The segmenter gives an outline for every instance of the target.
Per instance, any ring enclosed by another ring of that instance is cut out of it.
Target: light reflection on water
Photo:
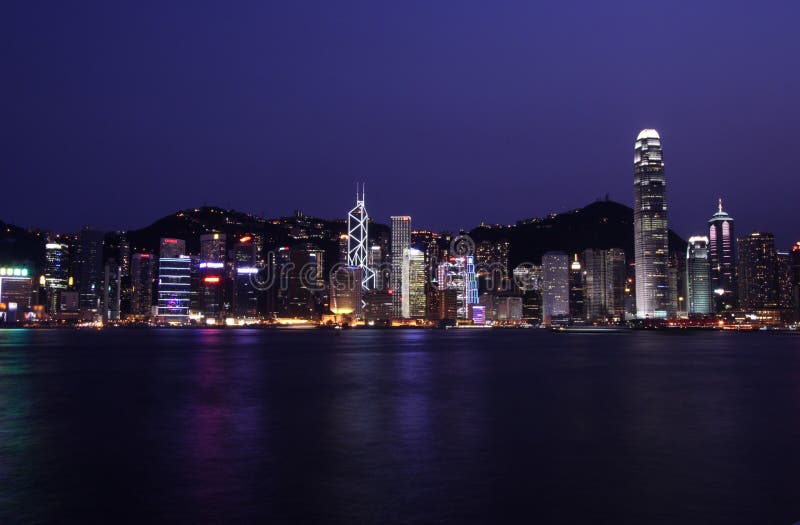
[[[553,334],[536,331],[451,331],[421,330],[278,331],[205,329],[145,331],[0,331],[0,523],[10,515],[30,521],[99,521],[124,508],[127,521],[428,522],[498,522],[523,513],[536,523],[576,523],[601,514],[612,522],[687,523],[702,515],[705,523],[791,522],[800,511],[794,477],[800,466],[795,450],[800,434],[800,338],[746,334],[700,334],[680,337],[657,334]]]

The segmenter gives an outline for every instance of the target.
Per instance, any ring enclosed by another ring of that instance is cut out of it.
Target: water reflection
[[[523,331],[347,331],[338,336],[324,331],[284,332],[204,330],[0,333],[0,522],[9,522],[8,513],[28,521],[106,522],[123,508],[126,520],[138,522],[504,522],[522,514],[537,523],[581,523],[602,515],[606,522],[686,523],[698,516],[720,517],[707,522],[784,523],[800,515],[792,476],[800,469],[800,457],[793,452],[800,437],[800,338],[705,334],[689,337],[637,334],[586,337]]]

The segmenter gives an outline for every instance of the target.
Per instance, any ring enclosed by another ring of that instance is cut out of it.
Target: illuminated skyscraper
[[[45,246],[45,264],[44,268],[46,299],[46,308],[48,313],[53,314],[58,313],[59,299],[59,295],[61,291],[67,289],[69,280],[69,256],[68,245],[60,242],[48,242]]]
[[[591,249],[585,250],[583,256],[584,260],[586,319],[593,322],[618,322],[624,319],[625,306],[626,262],[624,249],[612,248],[607,250]]]
[[[189,313],[191,270],[191,258],[185,254],[185,240],[170,238],[162,238],[160,245],[158,288],[158,317],[163,322],[173,324],[187,324],[189,319]]]
[[[667,273],[668,259],[668,230],[665,174],[660,136],[655,129],[644,129],[638,134],[635,145],[634,166],[634,230],[636,294],[637,314],[638,318],[666,318],[669,306],[669,285]]]
[[[719,310],[735,306],[737,289],[736,280],[736,249],[734,225],[734,219],[723,210],[722,199],[718,201],[718,210],[709,220],[709,260],[711,276],[711,289],[717,299]]]
[[[414,318],[424,318],[426,311],[425,276],[425,257],[422,251],[412,248],[404,249],[401,279],[402,283],[401,287],[402,291],[402,317],[407,319]]]
[[[138,316],[147,317],[151,315],[152,307],[154,272],[154,257],[147,253],[134,253],[131,258],[131,314]]]
[[[543,292],[542,296],[543,306],[543,320],[545,324],[550,324],[555,320],[564,320],[569,314],[569,258],[565,252],[548,252],[542,255],[542,276]]]
[[[778,307],[777,272],[777,256],[775,248],[774,236],[770,233],[754,232],[748,236],[737,240],[739,257],[737,275],[740,306],[749,312],[774,309]]]
[[[356,205],[348,214],[348,244],[347,265],[357,267],[361,269],[362,289],[366,292],[374,287],[374,272],[369,264],[369,246],[368,231],[369,217],[365,205],[365,191],[362,185],[360,196],[357,190],[356,201]]]
[[[236,317],[243,318],[255,318],[258,313],[258,291],[254,285],[254,275],[258,273],[257,260],[257,249],[252,235],[243,235],[232,249],[232,258],[235,274],[233,292],[233,312]]]
[[[113,257],[105,262],[104,271],[104,281],[102,297],[101,296],[102,319],[104,323],[110,320],[117,321],[120,319],[121,296],[121,287],[122,269],[120,264]]]
[[[86,226],[79,234],[75,259],[72,261],[76,268],[79,293],[79,300],[80,308],[84,310],[97,310],[99,306],[104,277],[103,254],[104,233]]]
[[[569,285],[569,310],[571,322],[580,322],[585,321],[586,316],[585,305],[585,273],[578,258],[578,254],[574,254],[574,259],[571,264],[569,276],[570,280]]]
[[[703,315],[713,313],[710,279],[709,252],[709,238],[704,236],[694,236],[689,238],[686,259],[686,306],[688,314],[698,314]]]
[[[391,264],[390,289],[392,293],[393,311],[393,318],[402,318],[402,298],[401,294],[402,280],[403,252],[409,247],[410,239],[410,216],[391,216]]]
[[[793,245],[790,254],[790,263],[792,292],[792,311],[793,311],[791,320],[796,323],[800,322],[800,241]]]
[[[324,259],[324,251],[312,243],[301,243],[290,247],[279,247],[276,254],[276,264],[278,283],[276,308],[280,317],[294,317],[308,319],[315,318],[318,314],[319,299],[325,288]]]
[[[479,299],[474,255],[465,255],[467,256],[451,257],[446,261],[438,264],[436,281],[440,291],[455,290],[455,298],[457,305],[457,319],[469,319],[470,307],[479,303]],[[441,298],[450,300],[451,303],[453,299],[440,294]]]

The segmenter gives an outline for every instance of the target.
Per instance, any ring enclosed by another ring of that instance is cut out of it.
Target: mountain
[[[617,202],[607,200],[594,202],[582,208],[542,218],[519,221],[514,226],[480,226],[469,233],[477,243],[484,240],[494,241],[505,238],[510,242],[509,264],[514,267],[523,262],[540,263],[543,252],[552,251],[561,251],[571,254],[583,251],[588,248],[606,249],[611,248],[622,248],[626,254],[626,258],[630,261],[634,260],[633,215],[632,208]],[[687,242],[671,229],[669,235],[669,248],[671,253],[685,253]]]
[[[199,253],[199,235],[213,231],[225,233],[232,238],[249,233],[261,232],[265,230],[274,230],[274,225],[261,218],[242,212],[207,206],[202,208],[185,209],[159,219],[144,228],[124,232],[133,251],[143,251],[158,253],[161,237],[172,237],[185,240],[188,253]]]
[[[124,232],[132,251],[145,251],[158,254],[160,238],[169,237],[185,239],[188,253],[199,253],[199,235],[215,231],[226,234],[229,250],[238,238],[246,234],[257,234],[263,238],[265,249],[269,250],[281,246],[289,246],[309,241],[326,251],[325,260],[327,269],[339,260],[339,236],[347,231],[347,225],[345,219],[331,220],[312,217],[296,212],[294,216],[275,219],[266,219],[238,211],[212,207],[203,207],[183,210],[162,218],[143,228]],[[389,227],[379,223],[370,223],[370,235],[374,238],[382,235],[389,236]],[[107,244],[113,245],[118,233],[107,235]]]
[[[266,249],[308,241],[317,245],[326,251],[326,267],[338,261],[338,237],[347,230],[345,219],[329,220],[311,217],[298,212],[294,216],[277,219],[266,219],[242,212],[214,207],[203,207],[182,210],[159,219],[144,228],[124,232],[133,251],[145,251],[158,254],[160,237],[172,237],[185,239],[189,253],[199,253],[199,235],[214,231],[228,234],[229,249],[238,237],[245,234],[261,234]],[[554,250],[572,254],[588,248],[602,249],[616,247],[624,249],[628,260],[633,261],[633,212],[630,207],[611,201],[597,201],[582,208],[546,217],[523,220],[511,226],[496,226],[482,225],[469,232],[475,241],[506,239],[510,241],[510,262],[513,267],[523,262],[539,263],[544,252]],[[39,267],[43,261],[45,237],[42,232],[26,230],[0,221],[0,264],[27,266],[33,269]],[[687,243],[671,229],[669,243],[671,253],[684,254]],[[370,237],[375,238],[390,235],[388,226],[378,223],[370,223]],[[119,233],[109,233],[106,238],[108,247],[117,245]]]
[[[29,231],[17,226],[0,221],[0,266],[13,266],[26,267],[33,273],[37,273],[44,259],[45,247],[45,237],[40,231]]]

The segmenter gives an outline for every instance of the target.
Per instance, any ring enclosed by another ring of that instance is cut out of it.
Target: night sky
[[[683,236],[703,232],[721,194],[741,233],[757,228],[775,232],[781,249],[800,237],[797,215],[800,121],[800,3],[795,1],[635,2],[432,1],[218,2],[48,2],[13,0],[0,8],[0,176],[3,196],[0,220],[69,232],[88,222],[105,229],[135,229],[178,209],[209,204],[278,217],[297,209],[323,217],[344,217],[354,201],[354,181],[367,182],[367,206],[373,217],[386,223],[391,214],[410,214],[416,227],[469,228],[482,221],[505,222],[579,207],[604,196],[632,204],[633,142],[640,128],[655,127],[662,133],[667,171],[670,224]]]

